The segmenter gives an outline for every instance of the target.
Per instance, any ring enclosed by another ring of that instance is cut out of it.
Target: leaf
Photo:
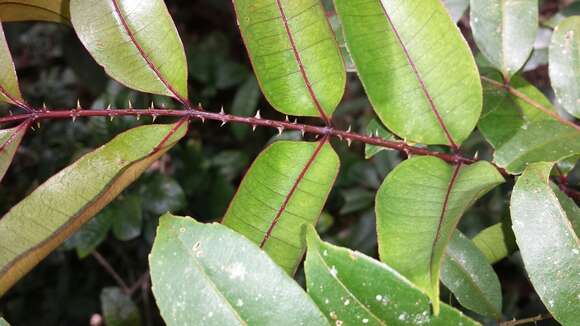
[[[490,264],[494,264],[505,258],[515,251],[516,251],[517,247],[514,234],[509,225],[503,223],[498,223],[485,229],[476,235],[472,240],[475,245],[484,255]]]
[[[465,13],[469,5],[469,0],[443,0],[443,2],[448,10],[451,17],[454,22],[458,22],[463,16]]]
[[[476,43],[483,54],[495,68],[502,72],[507,80],[523,67],[532,51],[538,28],[538,0],[471,0],[471,8],[470,21]]]
[[[574,1],[551,17],[551,18],[546,21],[541,22],[541,25],[551,28],[551,29],[555,29],[558,24],[567,17],[580,15],[580,1]]]
[[[277,263],[290,274],[294,273],[303,255],[305,248],[303,233],[303,225],[314,225],[319,217],[336,178],[340,163],[337,155],[328,141],[325,139],[317,143],[283,141],[279,141],[271,145],[258,156],[244,178],[223,219],[223,224],[242,234],[265,250],[272,258]]]
[[[0,20],[7,22],[32,21],[43,21],[70,24],[70,11],[69,4],[70,0],[0,0]]]
[[[318,308],[300,287],[261,250],[241,235],[219,224],[201,224],[190,218],[178,217],[167,214],[161,218],[157,235],[149,260],[152,280],[152,289],[163,318],[168,325],[328,325]]]
[[[435,157],[414,157],[397,166],[387,177],[377,194],[376,206],[379,253],[381,260],[401,273],[430,296],[437,314],[439,305],[439,277],[442,260],[449,241],[463,213],[478,199],[490,190],[505,181],[500,173],[489,163],[482,161],[469,166],[452,166]]]
[[[66,239],[110,202],[125,188],[130,184],[150,165],[174,145],[187,131],[186,119],[176,124],[146,126],[133,129],[119,135],[104,146],[86,155],[45,182],[26,198],[11,209],[0,221],[0,296],[4,294],[9,288]]]
[[[516,174],[521,173],[529,163],[542,162],[550,161],[555,162],[575,155],[580,153],[580,132],[573,128],[555,121],[539,121],[523,126],[521,131],[517,133],[508,141],[500,147],[496,149],[494,160],[497,165],[506,169],[509,173]]]
[[[125,294],[119,287],[107,287],[102,289],[100,296],[102,313],[107,326],[137,326],[141,324],[141,320],[139,310],[129,295]]]
[[[144,201],[144,208],[153,214],[158,216],[170,211],[177,211],[186,207],[187,203],[185,192],[177,180],[167,176],[158,174],[154,176],[146,186],[142,188],[141,196]]]
[[[112,218],[112,232],[116,238],[122,241],[127,241],[140,237],[143,224],[143,219],[142,202],[141,198],[136,195],[131,195],[121,199],[115,203],[114,203],[109,213],[116,218]]]
[[[502,295],[500,283],[497,275],[486,258],[470,239],[466,238],[461,232],[456,231],[453,235],[447,249],[441,270],[441,280],[445,285],[455,296],[462,306],[485,316],[493,317],[496,319],[501,319],[502,303]]]
[[[343,24],[346,41],[364,86],[376,113],[384,124],[397,135],[411,142],[457,146],[468,137],[474,128],[481,113],[482,101],[481,83],[475,62],[467,44],[439,0],[335,0],[336,10]]]
[[[571,224],[571,219],[579,219],[578,210],[572,216],[570,211],[565,210],[550,186],[549,179],[553,164],[543,162],[529,165],[521,177],[517,180],[516,185],[512,194],[510,207],[514,233],[527,272],[536,291],[554,318],[564,325],[572,325],[578,322],[578,296],[580,292],[580,241]]]
[[[307,235],[308,248],[305,269],[308,292],[319,307],[333,324],[342,325],[479,325],[474,321],[466,317],[462,313],[443,303],[441,309],[441,313],[437,316],[432,316],[428,297],[406,279],[390,267],[358,252],[334,246],[320,240],[312,228],[308,228]]]
[[[550,47],[549,69],[551,84],[558,98],[558,102],[571,114],[577,118],[580,118],[580,16],[573,16],[564,20],[555,28]]]
[[[298,116],[318,116],[328,122],[341,99],[345,89],[346,75],[344,64],[335,38],[319,0],[296,1],[292,0],[263,0],[259,2],[252,0],[234,0],[238,23],[256,75],[264,95],[276,110],[286,114]]]
[[[103,66],[108,74],[126,86],[141,91],[173,97],[184,104],[188,102],[187,77],[187,65],[184,49],[175,26],[163,0],[124,1],[116,0],[107,1],[95,0],[72,0],[70,6],[73,26],[81,41],[99,64]]]
[[[10,326],[10,325],[4,318],[0,317],[0,326]]]
[[[395,140],[395,137],[376,119],[372,119],[367,126],[367,134],[377,136],[387,140]],[[365,159],[369,159],[380,152],[387,149],[384,147],[367,144],[365,144]]]
[[[238,90],[233,100],[231,112],[233,115],[244,116],[253,116],[256,111],[260,97],[260,92],[258,83],[255,77],[251,76]],[[245,125],[237,124],[232,124],[231,127],[233,133],[237,140],[242,140],[246,139],[248,134],[250,131],[250,127]]]
[[[18,126],[11,129],[0,130],[0,182],[5,175],[24,136],[29,126],[29,122],[24,122]]]
[[[22,98],[19,86],[14,64],[5,36],[0,19],[0,102],[5,102],[22,107],[27,107]]]
[[[103,212],[106,214],[101,213],[86,223],[65,242],[65,247],[71,247],[75,249],[78,257],[81,259],[85,258],[93,253],[100,244],[105,241],[109,231],[112,225],[113,219],[118,217]]]

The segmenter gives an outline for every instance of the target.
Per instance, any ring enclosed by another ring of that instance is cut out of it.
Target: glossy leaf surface
[[[392,268],[361,253],[338,247],[321,241],[311,227],[307,233],[308,248],[305,269],[308,292],[333,325],[477,325],[477,323],[466,317],[460,312],[443,303],[439,316],[432,316],[429,298],[425,294]]]
[[[501,320],[502,300],[502,295],[500,283],[497,275],[486,258],[470,239],[466,238],[461,232],[456,231],[453,235],[449,244],[444,258],[441,271],[441,280],[445,285],[455,296],[462,306],[483,315],[496,318]]]
[[[471,0],[471,12],[470,17],[474,38],[480,50],[493,66],[500,71],[508,78],[515,74],[524,65],[532,51],[538,28],[538,0]]]
[[[515,238],[510,226],[502,222],[489,227],[477,234],[472,240],[475,245],[483,254],[490,264],[494,264],[505,258],[517,249]]]
[[[178,217],[167,214],[161,218],[160,223],[150,259],[152,289],[164,320],[169,325],[328,325],[320,311],[298,284],[293,280],[265,253],[243,236],[222,225],[216,224],[201,224],[190,218]]]
[[[580,16],[572,16],[562,21],[556,28],[552,37],[550,48],[550,55],[549,68],[551,84],[562,106],[571,114],[577,118],[580,118]]]
[[[22,106],[23,101],[20,90],[13,60],[6,40],[1,21],[0,22],[0,102],[6,102],[18,106]]]
[[[144,0],[140,1],[122,0],[103,1],[99,0],[72,0],[70,6],[73,25],[77,34],[84,45],[99,64],[103,66],[108,74],[123,84],[136,90],[173,97],[183,102],[187,102],[187,65],[184,49],[176,28],[163,0]]]
[[[512,194],[510,207],[514,231],[526,270],[536,291],[554,318],[564,325],[574,325],[578,320],[578,300],[580,293],[580,243],[579,238],[572,225],[571,221],[580,219],[579,210],[566,210],[550,186],[549,176],[553,167],[553,163],[536,163],[529,166],[518,180]]]
[[[480,197],[504,181],[500,173],[489,163],[481,162],[468,166],[452,166],[437,158],[431,157],[414,157],[398,165],[387,177],[376,195],[377,230],[380,258],[429,294],[433,302],[435,312],[438,312],[439,298],[439,279],[441,263],[449,241],[463,213]]]
[[[0,180],[1,182],[12,161],[18,147],[21,141],[25,134],[29,124],[25,122],[18,126],[10,129],[0,130]]]
[[[344,92],[346,80],[346,72],[336,40],[328,22],[320,0],[234,0],[234,4],[240,29],[257,77],[265,96],[275,109],[286,114],[298,116],[318,116],[326,120],[331,117]]]
[[[388,128],[399,136],[409,141],[427,144],[459,144],[467,138],[474,128],[481,113],[482,93],[478,72],[469,47],[439,0],[335,0],[336,10],[342,22],[347,45],[370,100],[378,116]]]
[[[82,157],[76,162],[49,179],[26,198],[11,209],[0,221],[0,295],[4,294],[10,287],[112,200],[126,187],[130,184],[150,165],[174,145],[187,132],[187,124],[181,123],[174,125],[157,125],[135,128],[119,135],[104,146]]]
[[[261,153],[245,176],[224,217],[223,223],[229,227],[242,234],[265,250],[288,273],[293,274],[303,255],[305,248],[303,233],[303,225],[314,225],[318,219],[337,175],[339,167],[339,159],[329,143],[325,141],[315,143],[281,141],[273,144]]]
[[[0,0],[0,20],[6,22],[31,21],[43,21],[70,24],[70,0]]]

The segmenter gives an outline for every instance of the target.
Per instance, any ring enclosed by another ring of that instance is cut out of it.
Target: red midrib
[[[27,130],[31,122],[28,120],[18,126],[16,129],[4,143],[0,145],[0,154],[5,151],[8,146],[16,139],[18,133],[20,133],[23,129]]]
[[[416,77],[424,94],[428,101],[431,109],[448,140],[450,145],[454,150],[458,150],[458,146],[455,142],[441,116],[434,101],[427,88],[424,81],[419,72],[409,52],[401,38],[391,18],[386,9],[382,3],[379,3],[387,20],[398,42],[403,50],[404,54]]]
[[[282,5],[281,0],[276,0],[277,6],[280,12],[281,17],[283,21],[285,29],[292,47],[293,53],[298,63],[299,68],[309,94],[321,117],[328,126],[330,123],[330,119],[322,107],[314,91],[311,83],[307,74],[300,55],[297,48],[294,38],[290,29],[286,15]]]
[[[433,262],[435,258],[435,249],[437,244],[440,239],[441,235],[441,229],[444,221],[445,215],[447,212],[448,205],[452,190],[455,184],[462,165],[463,164],[459,163],[455,167],[450,181],[448,185],[443,204],[438,223],[435,237],[432,244],[429,262],[429,267],[430,281],[433,273],[432,265],[433,267]]]
[[[9,94],[6,90],[7,89],[3,88],[0,84],[0,93],[5,97],[9,99],[12,103],[13,104],[21,108],[27,110],[25,111],[29,111],[31,110],[29,106],[27,104],[23,103]]]
[[[130,38],[131,42],[136,48],[147,64],[153,71],[158,78],[176,99],[180,101],[183,105],[189,106],[187,99],[183,98],[163,76],[156,65],[152,61],[151,59],[144,50],[139,43],[130,28],[118,4],[118,0],[112,0],[116,14],[118,15],[121,22],[125,31]]]
[[[274,219],[272,221],[265,235],[260,244],[260,248],[264,247],[266,243],[270,238],[282,215],[285,211],[289,202],[294,194],[298,188],[298,186],[303,179],[324,146],[328,140],[328,136],[325,136],[319,143],[314,152],[300,173],[298,177],[292,186],[289,192],[284,199],[284,200]]]

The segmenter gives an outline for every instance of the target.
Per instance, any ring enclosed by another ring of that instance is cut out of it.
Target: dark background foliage
[[[277,136],[274,130],[257,129],[255,133],[245,126],[227,126],[220,128],[218,124],[193,122],[189,136],[62,247],[37,267],[0,301],[0,312],[15,325],[76,325],[97,324],[105,304],[122,305],[120,301],[101,294],[104,288],[119,285],[102,262],[108,263],[132,290],[131,298],[138,307],[142,325],[162,324],[147,282],[147,261],[159,215],[168,211],[206,221],[219,221],[249,165],[265,144],[279,137],[298,139],[300,134],[288,133]],[[78,96],[84,107],[103,108],[110,104],[114,107],[127,107],[129,100],[135,108],[147,107],[152,100],[157,106],[178,107],[167,98],[136,93],[110,80],[82,47],[72,29],[62,25],[39,23],[4,24],[16,64],[25,98],[38,107],[45,101],[51,108],[75,107]],[[226,111],[242,115],[253,115],[260,107],[262,116],[279,119],[285,118],[271,109],[260,94],[235,23],[229,0],[166,0],[183,40],[188,55],[191,102],[203,104],[206,109],[216,111],[223,105]],[[119,118],[112,121],[101,117],[88,120],[45,122],[28,135],[0,189],[0,212],[4,213],[38,185],[88,151],[101,145],[120,132],[140,124],[151,123],[150,119]],[[342,160],[340,175],[318,227],[325,239],[376,256],[376,238],[373,208],[375,192],[388,172],[405,157],[398,153],[384,151],[370,160],[364,160],[364,147],[355,143],[349,148],[343,143],[333,142]],[[526,317],[546,312],[526,277],[519,256],[515,255],[495,265],[501,280],[504,294],[504,312],[511,316]],[[493,191],[467,213],[459,228],[471,237],[485,227],[501,221],[508,213],[509,184]],[[335,117],[335,126],[363,132],[373,115],[356,75],[351,73],[345,98]],[[540,88],[548,86],[547,70],[539,48],[535,54],[538,64],[528,66],[527,78]],[[485,157],[490,155],[490,148],[477,133],[464,146],[467,152]],[[543,1],[541,13],[543,19],[550,17],[567,1]],[[459,24],[467,39],[471,40],[468,21],[463,19]],[[448,302],[455,303],[451,295],[444,292]],[[303,283],[300,272],[296,278]]]

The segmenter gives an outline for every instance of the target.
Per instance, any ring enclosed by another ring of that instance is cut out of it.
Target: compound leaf
[[[339,170],[339,159],[329,142],[325,139],[317,143],[282,141],[276,142],[261,153],[245,176],[224,217],[223,223],[229,227],[242,234],[265,250],[278,264],[290,274],[294,273],[303,255],[305,248],[303,233],[303,225],[314,225],[319,217]]]
[[[478,199],[490,190],[505,181],[497,169],[487,162],[481,162],[468,166],[459,165],[453,166],[435,157],[414,157],[397,166],[387,177],[376,195],[377,228],[380,259],[401,273],[429,295],[433,301],[434,311],[438,313],[439,301],[439,279],[441,263],[449,241],[463,213]]]
[[[402,138],[413,142],[433,144],[458,145],[470,135],[480,117],[482,105],[482,91],[477,68],[469,47],[439,0],[335,0],[336,10],[342,22],[347,45],[374,109],[381,120],[389,129]]]

